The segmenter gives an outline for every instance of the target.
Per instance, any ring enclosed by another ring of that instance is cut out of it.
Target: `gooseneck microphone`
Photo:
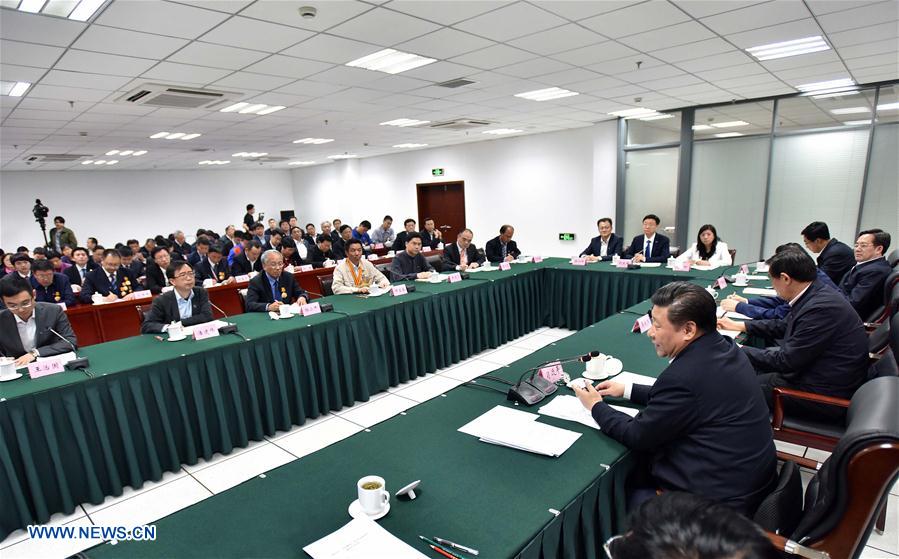
[[[245,341],[250,341],[250,339],[245,336],[238,331],[238,325],[231,323],[221,326],[218,330],[221,335],[234,334],[240,337]],[[228,318],[228,314],[223,310],[219,307],[210,301],[209,302],[210,306],[222,313],[223,318]]]
[[[89,364],[89,358],[77,358],[77,348],[71,341],[54,330],[53,328],[47,327],[47,330],[68,344],[72,349],[76,356],[76,359],[69,361],[66,365],[72,369],[85,369]]]
[[[527,370],[520,376],[517,384],[511,386],[507,394],[507,399],[530,406],[542,401],[545,397],[557,391],[557,385],[536,374],[539,369],[551,364],[561,364],[573,362],[588,362],[601,354],[597,349],[588,353],[568,358],[547,361]]]

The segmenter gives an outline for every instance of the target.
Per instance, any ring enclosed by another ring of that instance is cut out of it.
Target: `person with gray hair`
[[[249,282],[246,298],[246,312],[279,312],[281,305],[296,303],[304,305],[309,301],[310,297],[298,284],[292,274],[283,272],[284,264],[283,258],[280,252],[276,250],[268,250],[261,255],[263,271]]]
[[[173,243],[172,241],[171,249],[173,260],[183,260],[187,261],[193,251],[191,245],[186,241],[185,234],[180,230],[176,230],[173,234]]]

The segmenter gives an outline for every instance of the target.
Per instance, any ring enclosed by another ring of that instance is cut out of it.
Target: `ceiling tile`
[[[50,68],[63,53],[65,49],[58,47],[49,46],[13,41],[4,39],[0,41],[0,63],[46,68]]]
[[[190,39],[194,39],[229,17],[228,14],[157,0],[143,0],[136,2],[112,2],[95,22],[103,25]]]
[[[206,9],[231,13],[236,13],[254,1],[252,0],[170,0],[180,4],[184,4]]]
[[[617,77],[621,74],[638,70],[646,70],[658,66],[664,65],[664,63],[647,55],[641,55],[632,56],[611,60],[588,66],[588,68],[599,73]]]
[[[816,79],[817,76],[828,75],[842,75],[844,78],[847,74],[846,66],[840,61],[821,64],[802,66],[790,69],[782,70],[775,72],[775,75],[782,80],[793,83],[812,83],[818,81],[824,81]]]
[[[348,86],[359,85],[374,81],[384,77],[384,73],[380,72],[351,67],[341,66],[337,66],[316,74],[312,79],[319,82],[329,83]]]
[[[700,40],[713,38],[716,36],[703,26],[693,21],[686,22],[655,30],[619,38],[618,41],[637,50],[647,52],[662,49]]]
[[[899,57],[896,52],[890,52],[881,54],[864,56],[857,58],[846,59],[845,64],[853,71],[876,66],[886,65],[891,63],[896,64],[897,71],[899,71],[899,64],[897,64]]]
[[[724,35],[778,24],[807,18],[811,15],[803,3],[796,1],[786,1],[761,4],[712,16],[701,19],[702,23],[718,33]]]
[[[495,71],[504,74],[524,78],[530,78],[546,74],[572,69],[573,67],[565,63],[547,58],[538,58],[495,69]]]
[[[202,41],[269,52],[277,52],[302,41],[312,36],[312,32],[283,25],[259,21],[239,16],[230,19],[202,36]]]
[[[381,91],[382,96],[387,92],[404,92],[431,85],[431,81],[426,81],[422,79],[415,79],[411,77],[395,75],[388,75],[377,80],[367,83],[365,87]]]
[[[0,36],[8,40],[18,40],[56,46],[69,46],[76,37],[87,27],[86,23],[60,18],[5,9],[0,18]]]
[[[441,82],[464,77],[468,77],[479,72],[478,69],[449,62],[440,61],[403,73],[403,76],[425,80],[429,82]]]
[[[822,30],[812,18],[805,19],[762,28],[729,35],[727,39],[738,47],[744,49],[757,46],[815,36],[822,34]]]
[[[251,65],[245,68],[246,71],[277,76],[290,77],[296,79],[303,78],[315,74],[333,67],[330,63],[321,62],[280,55],[274,55],[266,59]]]
[[[339,1],[321,0],[287,1],[281,0],[261,0],[254,3],[239,15],[315,31],[323,31],[371,9],[372,5],[354,0],[343,0]],[[297,9],[302,6],[309,6],[317,8],[316,17],[308,19],[301,17]]]
[[[450,59],[452,62],[484,69],[491,69],[535,58],[533,54],[505,45],[500,44]]]
[[[899,17],[899,3],[889,0],[879,3],[866,5],[861,7],[825,15],[819,16],[818,21],[822,28],[829,33],[873,25],[885,22],[896,21]]]
[[[609,41],[599,44],[555,54],[551,57],[578,66],[586,66],[637,54],[637,51],[614,41]]]
[[[154,60],[140,59],[116,55],[98,53],[69,49],[56,65],[57,69],[122,76],[138,76],[156,64]]]
[[[488,47],[494,44],[493,42],[464,32],[449,28],[444,28],[396,46],[398,50],[438,59],[446,59],[469,52]]]
[[[212,84],[212,87],[217,87],[228,88],[261,90],[265,91],[272,90],[282,87],[294,81],[294,78],[289,78],[279,77],[240,71],[232,74]]]
[[[115,90],[129,82],[130,78],[126,77],[57,70],[52,70],[41,80],[40,84],[107,90]]]
[[[635,83],[641,83],[664,78],[668,78],[685,74],[682,70],[672,65],[660,65],[655,67],[643,68],[627,72],[616,73],[615,77],[628,82]]]
[[[837,48],[880,40],[893,39],[897,36],[897,26],[893,21],[881,24],[828,34],[828,38],[831,44]]]
[[[724,12],[727,12],[747,7],[765,2],[766,0],[751,0],[747,1],[741,0],[672,0],[676,5],[687,12],[695,18],[701,18]]]
[[[300,80],[277,89],[277,92],[313,97],[326,96],[341,90],[347,86],[330,84],[305,80]]]
[[[88,101],[99,102],[108,95],[108,92],[102,90],[55,86],[38,84],[32,87],[28,95],[38,98],[59,99],[67,101]]]
[[[599,74],[583,68],[572,68],[567,70],[541,75],[534,80],[540,82],[559,86],[563,86],[574,83],[584,83],[582,82],[598,79],[604,79]]]
[[[754,77],[760,74],[768,74],[767,70],[759,64],[754,63],[735,66],[728,66],[712,70],[695,72],[698,76],[713,83],[717,83],[721,80],[726,80],[735,78],[752,79],[759,79]]]
[[[377,46],[349,39],[323,34],[319,34],[285,50],[281,54],[303,58],[339,64],[344,64],[382,49]]]
[[[899,36],[885,40],[871,42],[863,44],[839,48],[839,53],[843,59],[849,59],[872,55],[888,53],[895,53],[899,52]],[[897,54],[895,59],[899,64],[899,54]]]
[[[688,16],[667,2],[647,2],[583,20],[581,23],[592,30],[612,38],[616,38],[663,27],[688,20]]]
[[[235,70],[241,69],[268,56],[268,53],[215,44],[194,41],[167,59],[174,62]]]
[[[154,59],[162,59],[187,44],[187,40],[144,33],[96,25],[92,25],[74,42],[73,47],[83,50]]]
[[[605,41],[604,37],[575,24],[569,24],[519,38],[509,42],[512,46],[544,55],[548,55],[596,44]]]
[[[706,40],[650,52],[651,55],[670,63],[675,63],[723,53],[734,50],[734,46],[720,38],[713,38]]]
[[[597,15],[602,13],[606,13],[639,3],[644,0],[609,0],[595,1],[573,0],[539,0],[531,2],[547,10],[555,13],[570,20],[574,21]]]
[[[450,25],[463,20],[468,19],[501,7],[507,4],[506,0],[497,1],[475,0],[461,2],[457,0],[444,0],[440,1],[424,0],[395,0],[388,5],[390,9],[395,10],[424,19],[445,25]]]
[[[841,59],[832,49],[825,51],[821,51],[800,56],[790,57],[765,61],[759,63],[769,70],[775,72],[779,70],[788,69],[830,62],[837,62]]]
[[[376,8],[342,24],[330,29],[329,33],[343,37],[367,42],[387,47],[410,40],[414,38],[439,29],[438,25],[410,16],[381,8]]]
[[[457,24],[454,27],[497,41],[505,41],[565,24],[565,20],[549,12],[525,3],[515,3]]]
[[[730,51],[732,52],[723,53],[687,61],[680,62],[675,65],[691,73],[709,70],[713,70],[718,68],[735,66],[752,63],[753,59],[742,51]]]
[[[37,83],[47,70],[40,68],[7,64],[0,64],[0,75],[5,82],[20,82]]]
[[[231,70],[213,68],[193,65],[170,62],[161,62],[154,67],[143,74],[142,77],[164,82],[168,80],[201,84],[208,84],[224,77],[231,73]]]

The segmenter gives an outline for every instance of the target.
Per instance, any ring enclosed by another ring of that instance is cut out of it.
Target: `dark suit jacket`
[[[230,272],[225,258],[223,257],[218,264],[213,267],[211,261],[205,258],[200,261],[194,268],[197,283],[201,283],[206,279],[213,279],[217,282],[224,281],[230,277]]]
[[[345,242],[342,238],[338,238],[332,242],[332,251],[336,259],[342,259],[346,258],[346,253]]]
[[[337,258],[332,249],[326,253],[320,250],[316,244],[307,254],[307,260],[312,264],[314,268],[322,268],[326,259],[336,260]]]
[[[275,302],[267,273],[260,273],[249,282],[246,298],[246,312],[265,312],[268,305]],[[282,273],[279,277],[278,285],[280,293],[279,301],[290,304],[294,302],[301,297],[305,297],[309,301],[309,294],[299,286],[292,274]]]
[[[76,264],[70,267],[65,269],[63,273],[68,279],[71,285],[82,285],[82,281],[80,273]],[[88,274],[94,269],[87,265],[87,272]]]
[[[781,341],[778,346],[762,349],[744,346],[744,350],[758,373],[778,372],[801,390],[848,399],[866,378],[868,367],[868,343],[867,336],[858,315],[843,295],[816,280],[791,308],[785,319],[754,320],[746,322],[747,334]]]
[[[430,265],[425,257],[420,253],[413,258],[405,251],[397,254],[390,263],[388,270],[388,275],[391,281],[415,280],[418,273],[426,271],[434,272],[434,268]]]
[[[609,239],[607,249],[607,256],[602,257],[602,260],[611,260],[613,255],[617,254],[620,255],[623,250],[623,239],[612,232]],[[586,249],[580,255],[589,255],[599,257],[601,253],[602,243],[601,236],[597,236],[592,238],[590,243]]]
[[[884,303],[883,294],[884,281],[892,270],[885,258],[879,258],[851,268],[844,276],[839,285],[839,289],[847,298],[862,320],[868,320],[869,316]]]
[[[657,232],[653,241],[651,249],[652,255],[644,255],[647,262],[666,262],[670,255],[670,242],[669,238]],[[625,258],[631,258],[639,252],[645,250],[645,236],[642,234],[634,237],[631,244],[622,256]]]
[[[461,256],[457,242],[453,243],[449,245],[444,245],[444,249],[442,258],[444,271],[450,271],[455,270],[460,264],[461,260]],[[468,263],[476,262],[481,266],[486,259],[479,254],[473,243],[468,246],[466,251]]]
[[[732,340],[712,331],[704,335],[686,347],[662,373],[652,387],[634,384],[631,394],[631,402],[647,405],[645,409],[632,418],[601,401],[592,407],[592,415],[605,434],[631,448],[651,454],[651,473],[662,489],[691,492],[730,506],[745,514],[751,514],[770,490],[776,471],[776,455],[767,407],[751,364]]]
[[[36,327],[35,334],[35,346],[41,357],[56,355],[72,351],[72,347],[51,332],[50,327],[77,347],[77,340],[66,314],[58,305],[49,303],[35,302],[34,313]],[[27,353],[22,344],[18,332],[15,316],[8,309],[2,309],[0,313],[0,351],[7,356],[17,358]]]
[[[111,291],[109,279],[104,269],[100,267],[96,269],[87,275],[80,294],[80,301],[87,304],[92,304],[91,296],[95,293],[99,293],[104,296],[108,295],[112,292],[119,297],[123,297],[140,289],[137,280],[130,271],[120,266],[116,272],[115,285],[115,289]]]
[[[244,252],[234,257],[230,271],[232,276],[246,275],[253,271],[262,272],[262,267],[261,256],[256,260],[255,264],[251,264]]]
[[[33,274],[31,277],[31,283],[34,289],[35,297],[37,301],[56,304],[57,303],[65,303],[69,308],[77,303],[69,281],[65,275],[60,273],[54,273],[53,283],[45,289],[35,278]]]
[[[141,333],[148,333],[163,332],[163,327],[173,322],[181,321],[184,326],[188,326],[212,321],[213,317],[208,295],[203,287],[194,287],[191,301],[192,317],[181,320],[175,291],[169,291],[154,299],[150,311],[141,328]]]
[[[443,240],[432,235],[425,229],[420,231],[423,247],[429,247],[432,249],[436,249],[438,244]],[[403,245],[403,250],[405,250],[405,236],[404,234]],[[400,249],[394,247],[394,250],[396,250],[398,254]]]
[[[856,263],[853,250],[847,245],[832,237],[817,258],[817,265],[821,269],[828,275],[835,284],[839,285],[842,279],[845,275]]]
[[[499,262],[503,261],[501,243],[498,235],[486,243],[485,248],[486,260],[490,262]],[[510,240],[506,246],[507,250],[507,254],[517,258],[521,253],[517,246],[517,244],[514,240]]]
[[[165,271],[160,268],[154,261],[150,261],[147,266],[145,278],[146,288],[151,291],[152,294],[157,295],[161,293],[162,289],[168,285],[166,282]]]
[[[189,243],[180,244],[176,241],[173,241],[171,247],[171,257],[172,261],[180,259],[181,260],[187,260],[193,251]]]

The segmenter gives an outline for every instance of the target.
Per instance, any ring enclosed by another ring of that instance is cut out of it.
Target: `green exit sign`
[[[440,177],[444,176],[445,172],[444,173],[444,168],[433,168],[432,171],[432,176],[439,177]]]
[[[559,240],[566,241],[571,241],[575,240],[575,234],[573,233],[559,233]]]

